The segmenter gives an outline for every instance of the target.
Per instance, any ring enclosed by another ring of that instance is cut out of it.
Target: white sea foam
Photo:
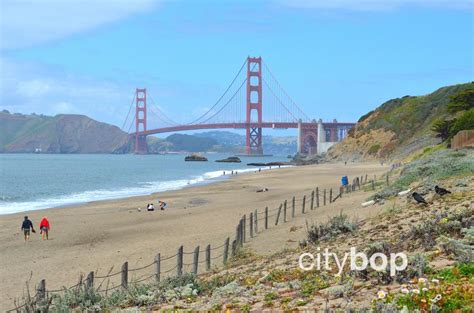
[[[96,190],[70,194],[53,198],[38,199],[37,201],[19,202],[10,202],[0,201],[0,215],[9,214],[26,211],[30,211],[86,203],[94,201],[116,199],[142,195],[148,195],[152,193],[175,190],[198,184],[206,183],[230,177],[231,170],[225,169],[226,176],[223,175],[224,170],[207,172],[199,176],[190,177],[185,179],[166,181],[153,181],[140,183],[139,186],[114,190]],[[257,168],[248,168],[244,169],[234,169],[234,172],[243,173],[256,172]],[[261,170],[268,170],[270,167],[261,167]],[[289,166],[281,166],[281,168]]]

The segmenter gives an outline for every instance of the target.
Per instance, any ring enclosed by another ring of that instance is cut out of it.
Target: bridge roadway
[[[139,135],[144,136],[162,133],[176,132],[181,131],[195,130],[210,129],[246,129],[247,127],[256,128],[264,128],[281,129],[298,128],[298,122],[263,122],[261,123],[224,123],[202,124],[198,124],[182,125],[152,129],[144,131],[139,132]],[[334,123],[323,123],[324,128],[327,129],[337,127],[352,127],[355,123],[341,123],[338,122]],[[319,123],[313,122],[309,123],[305,122],[301,122],[301,129],[317,129]],[[135,133],[130,134],[135,136]]]

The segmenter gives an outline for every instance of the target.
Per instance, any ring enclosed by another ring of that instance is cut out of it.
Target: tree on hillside
[[[474,108],[465,112],[457,119],[454,122],[450,128],[450,134],[452,134],[452,136],[456,135],[459,131],[463,130],[467,130],[474,129]]]
[[[445,120],[437,119],[437,120],[433,122],[432,128],[432,131],[436,133],[436,137],[439,137],[443,141],[447,140],[450,136],[450,129],[453,123],[453,120]]]
[[[474,129],[474,88],[470,88],[450,96],[450,101],[447,106],[447,111],[453,114],[460,112],[464,112],[456,118],[444,119],[445,120],[439,119],[433,122],[431,130],[437,134],[435,135],[444,141],[449,139],[456,135],[459,131],[463,130]]]
[[[474,88],[470,88],[456,94],[450,97],[451,98],[450,102],[447,107],[448,111],[448,112],[453,113],[457,113],[456,112],[469,110],[473,108],[474,108]]]

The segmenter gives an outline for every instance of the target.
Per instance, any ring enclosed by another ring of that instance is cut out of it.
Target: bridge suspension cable
[[[275,82],[282,94],[287,97],[294,107],[298,112],[302,119],[305,120],[310,121],[311,119],[300,107],[292,98],[281,85],[269,68],[266,64],[266,63],[262,61],[263,64],[265,69],[270,75],[270,76]]]
[[[180,123],[178,123],[172,119],[167,116],[160,108],[158,104],[157,105],[150,93],[148,96],[151,100],[152,104],[152,106],[150,106],[151,110],[152,113],[161,121],[168,125],[173,126],[180,125]]]
[[[129,110],[125,119],[122,125],[121,129],[124,130],[126,129],[123,127],[125,127],[130,114],[133,106],[134,100],[135,102],[135,95],[136,97],[135,93],[130,104]]]
[[[196,123],[198,122],[211,112],[212,112],[214,108],[218,105],[228,92],[234,84],[237,79],[242,72],[242,71],[247,63],[247,60],[245,60],[237,73],[227,88],[210,109],[198,118],[188,123],[188,125],[195,124],[201,124],[204,122]],[[213,114],[211,117],[206,119],[206,121],[215,116],[217,114]],[[245,80],[239,88],[240,89],[245,82]],[[228,104],[230,102],[228,101],[224,106]],[[222,107],[219,111],[218,112],[222,111]],[[237,93],[234,93],[233,97]]]

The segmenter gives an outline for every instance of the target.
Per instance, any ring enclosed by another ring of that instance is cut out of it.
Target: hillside
[[[210,138],[216,140],[218,144],[215,148],[216,151],[226,152],[243,153],[246,141],[245,135],[227,131],[208,131],[210,132],[196,133],[194,136],[205,138]],[[296,150],[296,136],[263,136],[263,151],[267,154],[282,155],[295,154]]]
[[[31,153],[40,148],[43,153],[125,153],[129,151],[128,138],[127,134],[115,126],[96,121],[86,116],[80,115],[61,114],[54,116],[13,114],[4,111],[0,113],[0,152],[15,153]]]
[[[390,100],[384,103],[379,107],[361,117],[353,130],[351,130],[348,137],[328,151],[327,158],[333,160],[389,159],[406,156],[414,151],[442,142],[431,129],[435,120],[454,118],[455,114],[449,112],[448,107],[452,96],[466,90],[474,88],[474,82],[440,88],[429,95],[419,96],[407,96]]]

